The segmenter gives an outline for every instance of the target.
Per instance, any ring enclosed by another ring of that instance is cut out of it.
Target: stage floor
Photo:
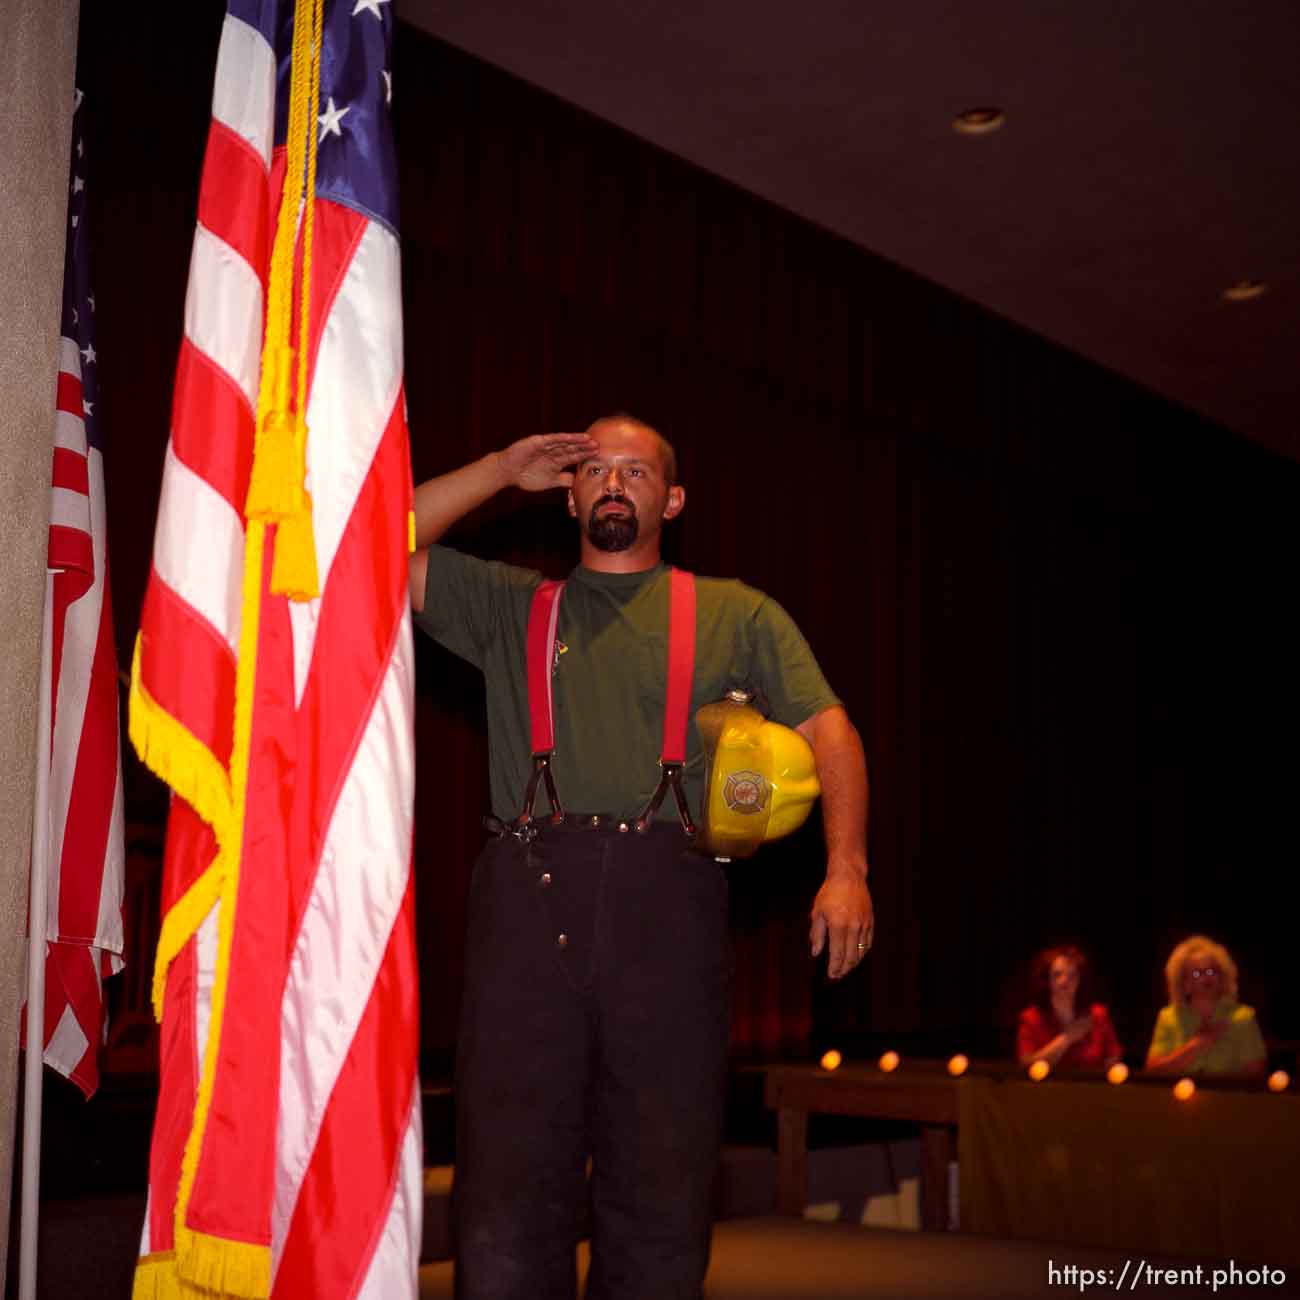
[[[947,1233],[907,1232],[775,1217],[723,1221],[715,1226],[712,1261],[705,1289],[706,1300],[967,1300],[1009,1300],[1125,1291],[1146,1266],[1195,1270],[1196,1261],[1131,1257],[1111,1251]],[[1131,1291],[1150,1296],[1176,1296],[1183,1300],[1212,1295],[1212,1268],[1227,1268],[1228,1261],[1205,1261],[1200,1285],[1189,1272],[1175,1282],[1156,1281],[1143,1271]],[[452,1300],[452,1263],[446,1260],[420,1269],[420,1300]],[[1214,1293],[1217,1297],[1274,1296],[1300,1297],[1300,1278],[1289,1278],[1283,1285],[1223,1285]],[[586,1274],[586,1244],[579,1251],[580,1272]],[[1084,1269],[1093,1270],[1091,1284],[1083,1280]]]
[[[1212,1292],[1211,1270],[1228,1261],[1203,1260],[1203,1282],[1155,1283],[1138,1271],[1143,1264],[1194,1270],[1197,1261],[1130,1257],[1111,1251],[947,1233],[903,1231],[776,1217],[727,1220],[715,1225],[713,1259],[706,1287],[707,1300],[1013,1300],[1124,1291],[1189,1300],[1196,1296],[1300,1298],[1300,1278],[1290,1277],[1281,1285],[1229,1285]],[[38,1297],[46,1300],[128,1300],[144,1202],[140,1196],[48,1204],[42,1217]],[[420,1300],[451,1300],[453,1263],[447,1260],[420,1268]],[[11,1240],[8,1296],[16,1292],[17,1253]],[[1089,1286],[1081,1275],[1083,1269],[1095,1270]],[[579,1250],[580,1269],[585,1269],[586,1246]]]

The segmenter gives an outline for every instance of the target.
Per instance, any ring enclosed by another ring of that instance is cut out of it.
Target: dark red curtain
[[[661,426],[676,443],[689,505],[670,536],[670,558],[699,572],[737,576],[779,598],[801,625],[866,740],[873,777],[872,883],[879,914],[878,945],[861,973],[832,988],[807,957],[806,913],[822,867],[817,825],[733,871],[737,1052],[754,1055],[895,1043],[914,1051],[1008,1051],[1026,958],[1040,945],[1068,937],[1091,949],[1129,1053],[1144,1052],[1169,946],[1190,929],[1205,929],[1238,952],[1245,995],[1275,1042],[1300,1035],[1282,986],[1287,929],[1273,898],[1296,859],[1297,640],[1289,610],[1300,470],[901,270],[420,34],[401,28],[396,45],[394,109],[401,166],[408,388],[416,478],[442,472],[528,431],[580,427],[621,408]],[[126,663],[147,567],[221,5],[194,5],[186,34],[115,11],[113,28],[91,8],[83,19],[98,52],[84,81],[109,107],[95,145],[104,407],[113,447],[108,486],[120,652]],[[482,690],[477,674],[422,639],[419,651],[417,861],[425,1058],[436,1069],[455,1040],[466,890],[487,795]],[[453,543],[562,574],[577,550],[558,501],[500,499],[458,528]],[[159,790],[134,769],[129,792],[136,820],[162,817]]]

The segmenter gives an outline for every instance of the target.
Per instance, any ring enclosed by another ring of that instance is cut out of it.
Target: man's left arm
[[[795,728],[812,746],[822,793],[822,812],[827,853],[827,876],[814,901],[811,914],[811,952],[815,958],[829,946],[828,974],[831,979],[841,978],[859,964],[872,943],[874,926],[872,902],[866,881],[867,871],[866,834],[868,803],[868,779],[864,749],[858,733],[843,707],[835,705],[813,715]]]

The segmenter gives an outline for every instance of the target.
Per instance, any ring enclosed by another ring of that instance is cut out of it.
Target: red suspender
[[[535,591],[530,610],[526,649],[531,729],[531,748],[534,755],[552,753],[554,748],[552,696],[552,673],[560,597],[565,583],[546,579]]]
[[[562,582],[546,580],[535,591],[530,610],[526,641],[526,652],[533,768],[526,786],[522,810],[515,822],[519,828],[528,828],[532,822],[538,784],[543,781],[551,807],[551,821],[560,823],[564,816],[550,767],[554,746],[552,698],[552,668]]]
[[[673,568],[670,577],[669,645],[662,752],[659,761],[661,776],[654,792],[634,824],[642,834],[648,831],[668,790],[672,790],[682,825],[688,836],[694,837],[696,830],[681,782],[681,774],[685,762],[690,700],[694,668],[696,632],[696,594],[693,574]]]
[[[694,668],[696,629],[696,595],[693,575],[674,567],[671,571],[669,630],[668,667],[661,763],[684,764],[686,757],[689,710]]]
[[[641,830],[647,829],[668,788],[672,788],[684,826],[691,835],[694,828],[680,783],[681,767],[685,764],[696,642],[696,594],[693,574],[674,568],[670,572],[668,662],[662,749],[660,763],[663,773],[658,788],[636,826]],[[549,766],[554,747],[552,680],[560,599],[565,583],[546,580],[536,589],[530,609],[526,645],[531,741],[534,769],[528,784],[519,823],[531,823],[538,782],[544,778],[552,809],[552,819],[563,819]]]

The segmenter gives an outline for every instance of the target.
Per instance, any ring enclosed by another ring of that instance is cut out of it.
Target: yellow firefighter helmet
[[[820,792],[812,748],[798,732],[768,720],[752,705],[750,693],[732,690],[723,700],[701,707],[694,716],[702,738],[705,760],[703,817],[696,846],[708,854],[726,860],[751,857],[763,843],[786,836],[802,826]]]

